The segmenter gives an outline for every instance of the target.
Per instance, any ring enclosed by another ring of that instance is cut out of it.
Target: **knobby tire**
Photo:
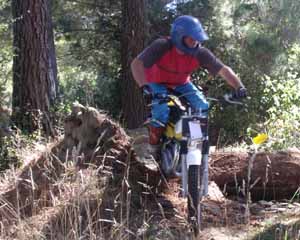
[[[190,165],[188,171],[188,218],[191,225],[195,234],[198,234],[200,226],[200,222],[197,221],[202,217],[197,215],[200,215],[200,166],[198,165]]]

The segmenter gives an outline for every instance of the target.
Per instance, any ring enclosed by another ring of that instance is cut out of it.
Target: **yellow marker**
[[[257,135],[257,136],[252,139],[253,143],[259,145],[265,142],[266,140],[267,142],[268,136],[268,135],[264,133],[260,134]]]

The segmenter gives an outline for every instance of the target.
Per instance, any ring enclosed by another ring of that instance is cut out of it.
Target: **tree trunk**
[[[252,157],[245,153],[224,153],[218,152],[211,155],[210,168],[210,180],[216,182],[221,189],[225,187],[227,193],[237,195],[241,197],[246,193],[247,184],[251,194],[251,198],[255,200],[260,199],[291,199],[295,193],[300,190],[300,151],[287,151],[289,152],[265,153],[259,153]],[[250,176],[248,173],[248,166],[252,166]],[[248,175],[250,180],[248,185]]]
[[[57,99],[58,87],[57,68],[56,56],[54,38],[53,26],[52,21],[51,4],[52,0],[47,0],[47,4],[48,14],[47,13],[48,18],[47,22],[48,24],[47,29],[48,34],[49,54],[49,58],[48,56],[49,62],[49,73],[50,87],[49,91],[50,99],[51,104],[54,104],[56,99]]]
[[[122,108],[125,122],[130,129],[139,127],[143,123],[145,115],[145,110],[143,101],[137,85],[135,82],[131,73],[130,65],[133,59],[143,50],[144,46],[145,31],[144,14],[144,0],[122,0],[122,16],[123,20],[122,31],[121,54],[122,68],[121,81],[122,81],[121,85],[122,91],[121,90],[122,98]]]
[[[49,114],[50,108],[56,98],[58,85],[57,78],[57,70],[51,17],[50,10],[50,0],[41,0],[37,1],[25,0],[12,0],[12,11],[14,20],[13,31],[14,36],[13,43],[14,48],[13,69],[13,119],[19,128],[26,130],[30,133],[42,127],[47,135],[54,135]]]

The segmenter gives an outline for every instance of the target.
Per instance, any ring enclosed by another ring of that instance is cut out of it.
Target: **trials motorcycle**
[[[194,92],[179,95],[171,91],[167,94],[147,95],[147,107],[153,106],[152,99],[154,98],[159,99],[158,104],[167,103],[170,110],[169,119],[162,137],[162,146],[161,146],[159,163],[162,170],[167,179],[172,178],[180,178],[182,187],[182,196],[187,198],[188,217],[188,221],[191,225],[192,229],[196,236],[199,232],[201,224],[201,208],[200,203],[202,198],[208,194],[208,188],[209,174],[208,170],[209,148],[208,123],[208,112],[194,112],[189,104],[184,97],[189,94],[194,94]],[[210,102],[218,102],[222,105],[231,104],[243,104],[236,98],[234,94],[226,94],[222,97],[218,98],[206,98]],[[152,121],[150,115],[148,122]]]

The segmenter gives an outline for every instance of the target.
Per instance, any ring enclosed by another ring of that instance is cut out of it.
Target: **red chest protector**
[[[173,47],[168,51],[151,67],[146,69],[145,71],[147,82],[152,83],[157,83],[164,84],[172,88],[186,83],[190,81],[190,76],[193,71],[199,67],[199,63],[197,59],[191,55],[183,54],[178,53],[175,47]]]

